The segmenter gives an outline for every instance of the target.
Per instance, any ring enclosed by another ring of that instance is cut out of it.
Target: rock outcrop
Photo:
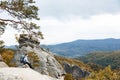
[[[39,47],[40,42],[39,41],[34,35],[22,34],[21,33],[18,43],[19,41],[19,46],[20,48],[24,46],[27,47],[29,46],[33,48],[35,47]]]
[[[81,78],[84,78],[90,75],[90,72],[82,70],[80,67],[76,66],[77,65],[72,66],[69,64],[65,62],[63,65],[64,65],[65,72],[71,74],[72,74],[73,78],[77,79],[77,80]]]
[[[61,80],[63,79],[58,79],[50,77],[51,76],[43,75],[29,68],[0,68],[0,80]]]
[[[69,64],[65,62],[63,64],[64,69],[66,73],[71,74],[72,72],[72,70],[70,64]]]
[[[19,61],[20,55],[23,54],[31,52],[33,52],[38,56],[39,60],[39,66],[35,67],[34,69],[42,74],[49,75],[52,77],[56,78],[60,78],[60,77],[63,73],[64,71],[62,67],[54,57],[54,55],[50,52],[42,48],[40,48],[39,43],[40,43],[36,37],[35,36],[33,37],[34,36],[29,36],[26,34],[22,34],[21,36],[20,34],[19,43],[19,47],[20,47],[19,51],[17,51],[15,55],[13,60],[16,64],[18,66],[22,66],[22,65]]]

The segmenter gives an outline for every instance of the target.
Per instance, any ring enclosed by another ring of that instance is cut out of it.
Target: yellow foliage
[[[105,69],[101,70],[98,72],[94,72],[90,75],[92,76],[88,78],[90,79],[97,80],[118,80],[117,77],[116,73],[112,71],[110,66],[106,67]]]
[[[0,53],[2,57],[4,62],[8,65],[9,65],[14,56],[14,51],[9,49],[3,49]]]
[[[91,75],[85,79],[88,80],[120,80],[120,70],[115,71],[111,70],[111,66],[109,66],[103,69],[101,67],[101,70],[96,70],[98,71],[91,70],[91,68],[87,65],[82,62],[79,61],[74,59],[61,57],[57,56],[54,57],[62,64],[64,62],[68,62],[70,64],[74,64],[79,66],[84,69],[88,71],[91,71]],[[65,79],[63,80],[74,80],[71,76],[70,74],[66,74],[65,77]],[[82,80],[86,80],[84,79],[79,79]]]
[[[33,67],[39,67],[40,65],[40,60],[37,54],[33,52],[29,52],[28,55],[29,59],[30,57],[30,62],[31,62]]]
[[[64,80],[74,80],[71,74],[66,74],[64,78]]]

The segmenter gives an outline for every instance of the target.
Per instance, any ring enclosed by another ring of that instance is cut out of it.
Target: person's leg
[[[26,65],[27,63],[29,67],[33,69],[32,65],[30,63],[26,62]]]

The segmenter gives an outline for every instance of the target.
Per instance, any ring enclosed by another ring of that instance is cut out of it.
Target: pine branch
[[[1,21],[10,22],[15,23],[24,24],[20,21],[18,21],[7,19],[2,19],[0,18]]]

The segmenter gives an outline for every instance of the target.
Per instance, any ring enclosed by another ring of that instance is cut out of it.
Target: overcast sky
[[[44,36],[45,39],[40,42],[43,44],[55,44],[60,43],[67,42],[79,39],[94,39],[113,38],[120,38],[120,0],[36,0],[37,4],[39,7],[39,15],[41,19],[39,23],[38,23],[41,27],[41,31],[43,32]],[[14,31],[9,29],[8,29],[4,35],[3,34],[2,39],[4,39],[7,45],[15,44],[14,35],[12,35]],[[4,37],[7,36],[7,38]]]

